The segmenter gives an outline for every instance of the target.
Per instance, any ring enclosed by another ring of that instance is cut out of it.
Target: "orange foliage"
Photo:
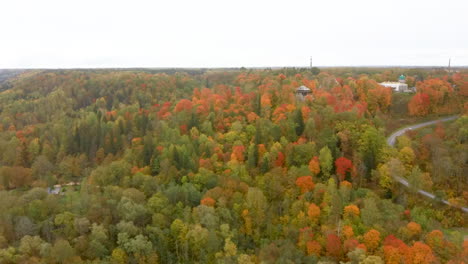
[[[428,114],[430,109],[429,110],[430,104],[430,100],[428,95],[423,93],[416,93],[418,94],[414,95],[408,104],[408,108],[410,115],[419,116],[423,116]]]
[[[389,246],[397,248],[402,247],[400,246],[405,245],[403,241],[397,238],[393,235],[388,235],[385,239],[383,243],[385,246]]]
[[[340,182],[340,187],[348,188],[352,188],[352,183],[348,181],[345,180],[345,181]]]
[[[368,96],[367,100],[370,112],[374,112],[378,110],[379,110],[383,112],[386,112],[391,103],[392,97],[392,89],[387,87],[384,87],[379,85],[375,88],[368,91]]]
[[[264,107],[271,107],[271,99],[269,94],[263,94],[261,97],[261,106]]]
[[[215,207],[214,206],[216,202],[213,198],[209,197],[204,197],[206,198],[202,199],[200,203],[203,205],[211,207]]]
[[[157,113],[158,118],[163,119],[168,119],[171,115],[171,113],[169,112],[171,105],[171,103],[169,102],[165,102]]]
[[[451,84],[445,80],[437,79],[428,79],[423,82],[417,82],[417,88],[418,94],[415,95],[408,106],[410,111],[410,114],[415,115],[424,115],[427,113],[434,113],[445,114],[452,113],[458,110],[458,106],[456,95]],[[423,93],[426,98],[417,98],[422,96]]]
[[[148,169],[147,165],[146,167],[139,168],[138,166],[133,166],[131,170],[131,173],[134,174],[139,173],[137,172],[145,173]]]
[[[421,226],[418,224],[414,222],[411,222],[407,224],[407,228],[409,232],[410,236],[412,236],[417,235],[421,233]]]
[[[345,216],[359,216],[360,214],[360,209],[355,205],[349,205],[344,208],[344,212]]]
[[[296,179],[296,186],[297,186],[301,189],[301,193],[304,193],[313,190],[313,189],[315,185],[312,180],[312,176],[303,176]]]
[[[309,117],[311,110],[308,106],[302,106],[301,110],[303,118],[305,119],[303,120],[308,120],[309,118]]]
[[[175,112],[178,112],[176,113],[183,111],[190,111],[192,109],[193,105],[191,101],[186,99],[181,99],[177,104],[175,108]]]
[[[233,150],[231,156],[231,160],[238,160],[236,161],[242,162],[244,161],[244,157],[245,147],[241,145],[242,146],[233,146]]]
[[[307,250],[307,254],[309,255],[313,255],[320,256],[322,249],[321,244],[314,240],[310,241],[309,240],[306,244]]]
[[[410,252],[409,253],[406,257],[406,261],[409,263],[427,264],[432,263],[436,261],[436,259],[431,248],[427,245],[421,242],[415,242],[413,246],[410,248]]]
[[[295,106],[291,104],[282,104],[275,109],[273,113],[272,120],[277,123],[282,120],[288,119],[287,118],[287,113],[289,113],[295,110]]]
[[[256,113],[252,112],[250,112],[249,114],[248,112],[247,119],[249,123],[251,123],[255,122],[259,117]]]
[[[457,73],[452,76],[452,79],[454,83],[457,87],[459,91],[459,94],[463,96],[468,96],[468,74],[465,74]]]
[[[380,238],[380,232],[374,229],[372,229],[367,232],[367,233],[364,234],[363,239],[364,239],[364,243],[369,250],[371,251],[375,250],[379,246]]]
[[[349,239],[354,236],[353,228],[351,226],[347,225],[345,225],[342,230],[342,232],[345,238],[348,239]]]
[[[433,249],[442,247],[444,239],[443,238],[443,233],[439,230],[434,230],[432,231],[426,235],[426,243]]]
[[[360,243],[356,248],[360,248],[361,249],[365,252],[367,252],[367,248],[365,244]]]
[[[310,160],[309,165],[309,169],[313,174],[314,175],[318,175],[316,174],[320,173],[320,166],[319,161],[317,156],[315,156]]]
[[[252,235],[252,219],[249,213],[248,209],[244,209],[242,212],[242,217],[244,220],[244,224],[243,231],[248,235]]]
[[[264,144],[260,144],[259,143],[258,148],[259,157],[262,158],[263,156],[267,151],[267,150]]]
[[[464,240],[463,244],[463,248],[462,255],[463,257],[468,258],[468,240]]]
[[[389,246],[385,246],[383,247],[385,263],[390,264],[399,264],[403,262],[403,256],[399,249],[395,247]]]
[[[439,138],[444,139],[445,137],[445,130],[442,124],[440,123],[438,123],[436,128],[434,132],[435,132],[435,133]]]
[[[313,203],[309,205],[307,215],[308,213],[309,218],[313,221],[317,221],[319,216],[320,216],[321,211],[319,207],[315,204]]]
[[[453,92],[453,88],[452,88],[451,84],[444,80],[438,79],[428,79],[422,82],[418,82],[416,86],[417,87],[417,91],[423,93],[427,94],[430,98],[432,103],[436,104],[441,103],[444,98],[443,97]]]
[[[210,159],[206,159],[200,158],[199,161],[199,166],[200,168],[213,169],[213,166]]]
[[[132,145],[137,145],[141,143],[142,142],[142,138],[140,137],[135,137],[137,138],[133,138],[132,141]]]

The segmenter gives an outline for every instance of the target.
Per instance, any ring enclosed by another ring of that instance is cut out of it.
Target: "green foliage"
[[[331,152],[327,146],[324,146],[319,152],[319,159],[320,163],[321,171],[325,178],[323,179],[326,179],[331,176],[330,175],[332,169],[333,163],[333,158]]]
[[[449,125],[410,132],[398,139],[397,149],[387,147],[383,129],[394,116],[405,117],[408,96],[394,94],[389,110],[379,96],[378,82],[403,74],[403,69],[311,69],[290,68],[270,70],[207,70],[165,73],[158,70],[60,70],[30,71],[9,82],[8,89],[0,93],[0,263],[325,263],[330,260],[352,263],[381,263],[387,261],[383,238],[393,233],[408,243],[408,255],[414,253],[411,239],[425,239],[433,229],[463,227],[466,223],[463,213],[422,202],[418,195],[406,192],[394,179],[403,176],[415,187],[440,189],[438,195],[458,204],[464,204],[467,133],[465,115]],[[431,246],[438,262],[456,261],[461,253],[461,235],[454,234],[444,237],[444,250]],[[380,231],[382,241],[373,241],[378,247],[367,252],[358,247],[371,228]],[[341,157],[353,162],[345,181],[337,181],[335,160]],[[312,89],[312,97],[300,102],[296,101],[294,91],[300,84]],[[405,226],[411,221],[423,227],[418,236],[409,236]],[[429,77],[429,71],[406,69],[419,78]],[[458,85],[465,75],[447,77],[448,81]],[[307,189],[296,186],[298,178],[307,180]],[[309,164],[318,157],[312,174]]]

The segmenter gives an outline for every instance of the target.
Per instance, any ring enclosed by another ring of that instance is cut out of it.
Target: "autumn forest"
[[[393,264],[468,263],[468,213],[462,209],[468,205],[468,69],[453,70],[417,68],[323,68],[242,69],[121,70],[26,70],[0,78],[0,263],[110,263],[114,264],[135,263],[387,263]],[[387,136],[400,128],[448,116],[457,116],[453,120],[406,131],[392,147],[387,144]],[[402,75],[413,92],[397,92],[379,83],[397,80]],[[311,92],[302,98],[294,94],[300,85],[309,88]],[[431,199],[420,194],[420,189],[436,197]],[[404,179],[409,185],[402,184],[396,179]]]

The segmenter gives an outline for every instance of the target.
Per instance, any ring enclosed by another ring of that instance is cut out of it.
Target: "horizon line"
[[[240,69],[244,68],[249,69],[273,69],[296,68],[311,68],[311,66],[226,66],[204,67],[175,67],[167,66],[157,67],[135,66],[125,66],[123,67],[118,66],[114,67],[20,67],[4,68],[0,68],[0,70],[66,70],[89,69],[159,69],[157,70],[166,69],[231,69]],[[448,66],[432,65],[332,65],[334,66],[326,65],[320,65],[316,66],[312,66],[312,68],[445,68],[449,68]],[[451,64],[450,68],[468,68],[468,65],[451,66]]]

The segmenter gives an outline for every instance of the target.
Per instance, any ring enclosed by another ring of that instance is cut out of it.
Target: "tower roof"
[[[404,75],[400,75],[399,78],[399,80],[405,80],[405,76]]]
[[[311,91],[308,87],[301,85],[303,86],[298,87],[296,90],[296,92],[302,92]]]

